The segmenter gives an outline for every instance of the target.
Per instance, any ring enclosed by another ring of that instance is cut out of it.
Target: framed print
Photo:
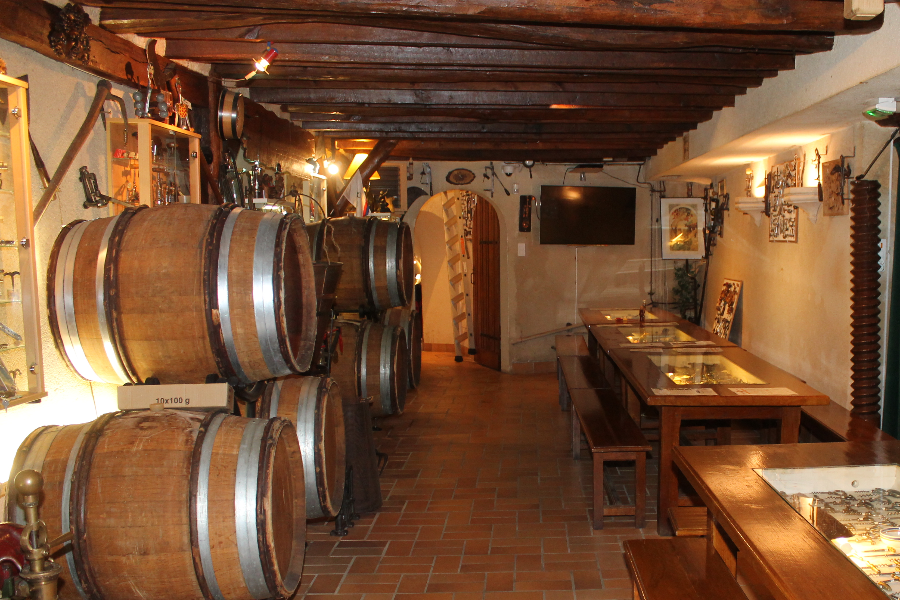
[[[661,198],[662,259],[698,259],[703,258],[705,251],[704,239],[705,213],[703,198]]]
[[[726,279],[725,278],[716,307],[716,315],[713,329],[713,333],[728,340],[730,334],[742,288],[742,281]]]

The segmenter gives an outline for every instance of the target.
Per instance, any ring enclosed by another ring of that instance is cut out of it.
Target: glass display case
[[[609,321],[635,321],[639,320],[639,309],[635,308],[636,309],[618,309],[602,310],[604,317]],[[645,311],[645,320],[658,320],[658,318],[649,311]]]
[[[109,196],[115,200],[113,212],[118,214],[128,205],[141,205],[155,206],[181,202],[200,203],[200,178],[199,147],[200,135],[174,126],[148,119],[129,119],[127,126],[122,119],[107,119],[107,131]]]
[[[621,327],[620,331],[630,343],[638,344],[647,343],[656,343],[667,342],[671,343],[680,342],[692,342],[697,340],[693,337],[673,326],[643,326],[643,327],[631,326]]]
[[[46,395],[44,391],[33,234],[33,222],[30,179],[31,161],[27,114],[26,83],[0,74],[0,409],[36,400]]]
[[[788,504],[826,538],[891,598],[900,598],[900,465],[882,465],[754,469]]]
[[[760,379],[739,366],[729,359],[715,353],[701,354],[667,354],[653,355],[647,356],[671,381],[678,385],[722,385],[745,384],[765,384],[766,382]]]

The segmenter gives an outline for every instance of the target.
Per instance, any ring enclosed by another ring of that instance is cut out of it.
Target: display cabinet
[[[199,134],[149,119],[129,119],[127,126],[122,119],[109,119],[107,123],[108,170],[109,196],[122,204],[114,204],[113,213],[119,213],[128,205],[141,205],[155,206],[179,202],[200,203],[200,191]]]
[[[26,83],[0,74],[0,408],[5,408],[39,399],[45,395],[43,378],[35,258],[33,243],[33,224],[30,175],[31,161],[27,116]]]

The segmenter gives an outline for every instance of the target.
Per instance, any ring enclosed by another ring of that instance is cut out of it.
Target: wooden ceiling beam
[[[454,68],[404,68],[398,67],[372,68],[329,66],[303,67],[276,64],[270,67],[271,76],[260,75],[249,82],[249,87],[264,86],[267,80],[315,81],[330,82],[432,83],[453,84],[472,82],[499,83],[508,82],[644,83],[665,83],[730,85],[749,88],[761,85],[764,79],[777,76],[778,70],[763,70],[752,72],[741,72],[725,70],[683,71],[676,72],[662,69],[650,69],[632,72],[626,70],[612,71],[597,70],[507,69],[458,67]],[[248,64],[220,63],[215,65],[215,73],[225,79],[241,79],[248,73]]]
[[[528,22],[646,28],[682,28],[708,30],[812,31],[839,32],[872,31],[880,26],[880,18],[874,21],[848,21],[843,18],[843,4],[802,0],[693,0],[689,2],[668,2],[641,0],[636,3],[623,0],[600,3],[587,3],[580,0],[548,0],[541,2],[526,0],[434,0],[427,2],[416,0],[320,0],[315,3],[316,12],[347,16],[440,19],[488,22]],[[297,10],[297,0],[255,0],[251,3],[241,0],[176,0],[169,2],[154,0],[89,0],[86,4],[127,8],[248,12],[264,10]]]
[[[614,51],[527,50],[452,48],[418,48],[406,46],[346,46],[326,44],[287,43],[279,45],[278,65],[297,63],[364,65],[412,65],[432,67],[436,65],[498,68],[505,67],[603,70],[686,69],[697,71],[708,69],[733,70],[774,70],[793,69],[795,56],[787,54],[743,52],[699,52],[681,51],[659,52]],[[168,39],[166,47],[166,56],[172,59],[185,59],[203,62],[225,62],[234,61],[247,63],[264,52],[266,45],[260,42],[233,40],[228,42],[178,39]]]
[[[827,51],[833,47],[833,37],[826,34],[791,33],[757,33],[677,31],[656,31],[586,27],[562,27],[534,24],[453,22],[418,19],[339,17],[292,17],[277,13],[260,16],[232,13],[185,12],[161,15],[158,11],[104,8],[101,14],[101,26],[118,33],[133,33],[169,38],[214,39],[257,39],[275,43],[297,41],[316,43],[333,43],[335,39],[347,44],[378,44],[431,46],[476,46],[512,44],[516,47],[531,45],[588,50],[631,49],[697,49],[723,47],[803,53]]]
[[[428,134],[482,134],[486,135],[527,134],[566,135],[625,134],[629,135],[650,133],[655,134],[666,134],[679,133],[692,129],[695,125],[689,122],[661,123],[570,123],[512,122],[477,123],[453,122],[392,122],[388,123],[309,121],[302,121],[302,127],[309,131],[323,132],[329,136],[336,137],[340,134],[354,135],[360,137],[386,136],[393,133]]]
[[[377,140],[386,139],[402,139],[446,143],[450,145],[473,142],[494,142],[514,144],[519,143],[583,143],[598,146],[621,145],[626,146],[657,147],[674,140],[678,137],[675,133],[595,134],[552,133],[501,133],[491,134],[469,133],[442,133],[396,132],[388,133],[373,131],[345,132],[332,132],[325,132],[328,138],[349,140],[360,138]]]
[[[460,162],[483,161],[499,161],[520,162],[526,160],[549,163],[591,163],[600,162],[606,159],[612,160],[642,162],[648,157],[654,156],[658,150],[654,148],[610,149],[599,148],[581,149],[537,149],[527,148],[477,149],[467,148],[461,149],[442,147],[407,147],[407,142],[402,140],[391,154],[394,160],[406,161],[410,158],[417,161],[447,161]],[[503,194],[498,187],[497,192]]]
[[[612,109],[584,109],[508,108],[498,109],[482,108],[468,109],[453,107],[444,107],[432,108],[412,106],[404,107],[365,107],[361,106],[336,108],[332,105],[306,105],[300,106],[288,105],[284,107],[293,120],[308,120],[311,115],[321,119],[330,115],[335,118],[351,120],[356,116],[392,119],[398,117],[418,119],[439,118],[465,119],[485,122],[508,121],[546,121],[569,122],[619,123],[640,122],[646,123],[657,122],[702,122],[712,117],[713,111],[709,109],[675,109],[655,110],[624,108]]]
[[[474,107],[539,106],[563,105],[610,108],[629,107],[719,108],[734,105],[734,95],[642,93],[512,92],[409,90],[321,90],[269,88],[252,88],[249,97],[256,102],[299,105],[308,104],[333,104],[338,111],[341,106],[354,104],[392,106],[410,105],[429,106],[469,106]]]

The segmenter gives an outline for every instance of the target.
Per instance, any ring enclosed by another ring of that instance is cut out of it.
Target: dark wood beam
[[[562,27],[534,24],[453,22],[417,19],[341,17],[291,17],[273,13],[261,17],[237,13],[185,12],[161,15],[158,11],[104,8],[101,14],[101,26],[118,33],[134,33],[169,38],[218,39],[252,39],[279,42],[301,41],[313,43],[333,43],[336,39],[348,44],[377,44],[433,46],[475,46],[512,44],[516,47],[531,45],[588,50],[631,49],[692,49],[726,47],[761,50],[779,50],[794,53],[808,53],[831,50],[834,38],[826,34],[784,33],[757,33],[677,31],[656,31],[586,27]]]
[[[491,160],[517,162],[528,160],[551,163],[569,163],[598,162],[608,159],[634,161],[641,161],[656,154],[657,148],[633,148],[628,150],[595,148],[589,149],[570,149],[554,150],[523,148],[483,149],[436,147],[408,147],[402,140],[392,154],[392,159],[404,161],[410,159],[421,161],[447,161],[462,162]]]
[[[745,93],[747,88],[739,86],[674,82],[662,84],[658,83],[638,82],[587,83],[577,82],[489,82],[443,83],[344,81],[332,82],[266,78],[253,83],[250,89],[277,88],[328,91],[335,93],[339,90],[375,90],[410,91],[414,92],[431,91],[508,92],[533,92],[563,94],[568,93],[647,94],[695,94],[735,96]]]
[[[869,31],[878,27],[880,23],[847,21],[843,17],[843,5],[836,3],[813,2],[806,0],[695,0],[688,2],[638,2],[619,0],[601,3],[587,3],[577,0],[550,0],[542,2],[526,0],[434,0],[427,2],[415,0],[319,0],[315,5],[316,11],[345,16],[351,15],[503,22],[508,21],[649,28],[682,28],[711,30],[822,31],[830,32]],[[254,0],[252,4],[241,0],[176,0],[172,3],[155,0],[89,0],[89,5],[169,10],[189,9],[216,12],[227,11],[248,12],[273,9],[296,10],[297,0]]]
[[[333,104],[337,110],[340,106],[353,104],[392,106],[408,105],[461,107],[467,105],[473,107],[504,107],[508,106],[535,107],[558,105],[611,108],[622,107],[646,107],[711,108],[715,109],[734,105],[734,95],[698,95],[666,94],[662,89],[659,94],[551,92],[493,92],[471,91],[387,90],[324,90],[265,88],[252,88],[250,96],[255,102],[299,105],[308,104]]]
[[[390,133],[361,131],[359,132],[327,132],[328,137],[335,139],[399,139],[429,141],[445,141],[450,144],[465,143],[480,141],[488,142],[517,143],[535,142],[548,143],[562,142],[569,143],[588,143],[596,145],[623,144],[639,145],[643,147],[651,145],[659,145],[672,141],[678,136],[674,133],[585,133],[581,134],[565,133],[497,133],[492,134],[474,133],[437,133],[403,132]]]
[[[536,121],[613,123],[644,122],[701,122],[711,118],[713,111],[708,109],[670,109],[650,111],[643,109],[622,108],[618,109],[586,109],[508,108],[499,109],[483,108],[468,109],[453,107],[364,107],[358,106],[337,108],[332,105],[309,105],[297,106],[289,105],[284,107],[291,115],[292,119],[308,121],[311,115],[318,119],[329,117],[341,120],[362,117],[369,119],[393,119],[400,117],[422,120],[437,118],[465,119],[484,122],[509,121],[532,122]]]
[[[91,39],[90,57],[87,63],[56,56],[48,41],[51,20],[59,13],[60,8],[39,0],[0,0],[0,38],[13,42],[55,60],[124,86],[134,88],[147,86],[147,61],[144,49],[95,25],[88,25],[86,32]],[[196,106],[208,106],[209,100],[207,78],[179,65],[175,65],[185,97]],[[166,67],[173,61],[160,57],[159,61],[161,69]]]
[[[249,87],[266,86],[267,79],[284,80],[334,82],[430,83],[453,84],[472,82],[494,83],[513,82],[650,83],[712,84],[745,87],[758,87],[767,78],[777,76],[778,70],[763,70],[752,72],[720,70],[706,70],[693,73],[687,71],[677,72],[661,69],[651,69],[638,72],[534,69],[467,68],[463,67],[449,68],[428,67],[422,68],[396,67],[376,68],[344,67],[331,65],[307,67],[283,65],[276,62],[270,69],[270,76],[257,76],[249,82]],[[225,79],[241,79],[248,73],[248,65],[243,63],[220,63],[214,65],[216,74]]]
[[[302,63],[361,65],[474,66],[493,68],[505,67],[603,70],[680,69],[699,71],[706,69],[733,70],[780,70],[794,68],[794,56],[786,54],[742,52],[698,52],[682,51],[660,52],[613,51],[516,50],[487,48],[483,49],[461,48],[419,48],[407,46],[347,46],[327,44],[288,43],[279,45],[277,64]],[[266,46],[260,42],[233,40],[228,42],[178,39],[169,39],[166,46],[166,56],[175,59],[186,59],[204,62],[223,62],[234,61],[247,63],[262,54]]]
[[[331,137],[337,137],[341,134],[352,135],[358,137],[385,137],[394,134],[418,134],[422,135],[463,134],[505,135],[512,134],[579,135],[610,134],[642,134],[646,133],[661,134],[681,133],[696,127],[693,123],[684,122],[666,123],[553,123],[531,122],[496,122],[492,123],[460,122],[394,122],[386,123],[323,121],[303,121],[303,128],[309,131],[322,132]]]

